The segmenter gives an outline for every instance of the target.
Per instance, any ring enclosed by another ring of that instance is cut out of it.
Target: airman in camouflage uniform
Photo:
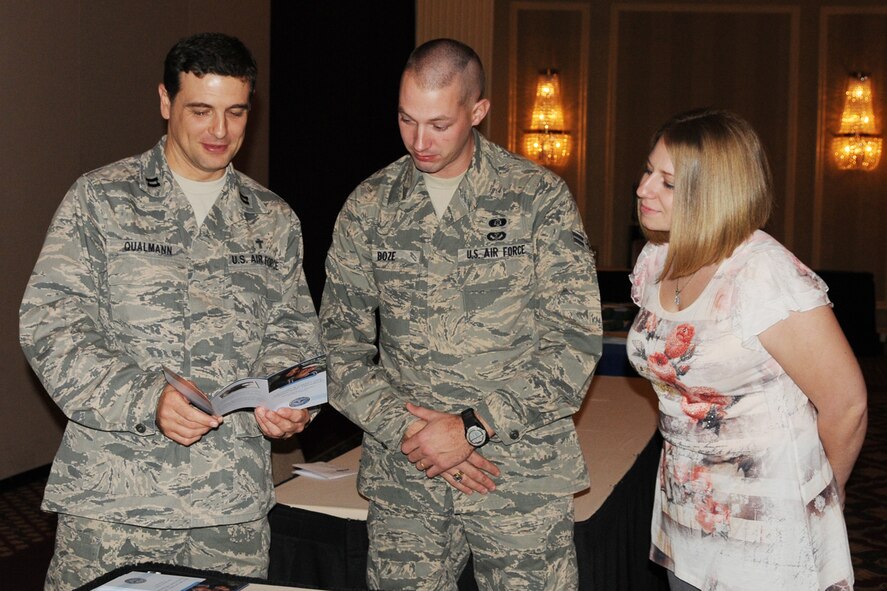
[[[319,328],[302,270],[302,246],[299,220],[284,201],[229,165],[242,140],[255,66],[248,52],[237,39],[211,34],[184,39],[177,47],[202,54],[233,45],[253,67],[251,79],[242,71],[185,69],[174,73],[181,85],[174,92],[161,85],[161,111],[169,120],[168,132],[152,150],[82,175],[67,193],[52,222],[21,306],[21,342],[29,361],[49,393],[69,420],[46,487],[43,509],[60,513],[58,543],[47,578],[47,589],[72,589],[117,566],[150,560],[259,576],[267,570],[269,534],[266,514],[274,503],[268,437],[285,438],[302,429],[309,419],[306,411],[240,411],[223,418],[209,416],[194,408],[164,380],[160,365],[170,366],[209,393],[244,375],[266,375],[320,352]],[[202,226],[172,172],[194,180],[217,179],[224,184]]]
[[[331,403],[365,430],[358,488],[370,501],[368,521],[370,544],[368,583],[371,589],[454,589],[470,551],[474,556],[475,577],[482,589],[569,590],[578,584],[573,539],[573,494],[589,484],[572,417],[581,405],[601,350],[600,304],[593,259],[575,204],[565,184],[556,175],[487,141],[474,128],[487,112],[488,102],[481,97],[483,74],[473,50],[453,40],[436,40],[414,50],[401,81],[400,128],[408,154],[358,185],[339,215],[327,261],[327,280],[321,308],[321,328],[328,355]],[[442,216],[435,212],[427,185],[428,175],[448,178],[465,173]],[[459,416],[470,407],[492,440],[477,450],[466,439],[466,422]]]

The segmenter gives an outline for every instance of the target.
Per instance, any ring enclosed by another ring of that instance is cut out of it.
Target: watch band
[[[489,436],[486,430],[475,414],[474,409],[468,408],[461,412],[462,421],[465,428],[465,436],[469,444],[475,448],[479,448],[489,442]]]

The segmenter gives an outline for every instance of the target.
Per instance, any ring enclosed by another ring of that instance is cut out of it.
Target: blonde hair
[[[766,224],[772,208],[772,180],[769,164],[759,138],[748,122],[736,115],[727,111],[700,109],[679,114],[667,122],[652,136],[651,149],[662,139],[674,166],[674,186],[671,229],[667,232],[642,229],[647,239],[656,244],[669,243],[669,250],[660,279],[688,276],[707,265],[718,263],[726,258],[755,231]]]

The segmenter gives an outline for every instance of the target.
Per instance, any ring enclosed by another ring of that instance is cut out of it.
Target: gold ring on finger
[[[462,471],[458,471],[452,474],[453,479],[457,482],[462,482],[462,481],[464,477],[464,473]]]

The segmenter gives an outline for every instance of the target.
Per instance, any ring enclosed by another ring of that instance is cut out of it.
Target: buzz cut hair
[[[406,63],[403,74],[412,74],[420,88],[435,90],[447,87],[459,78],[462,85],[461,104],[482,98],[485,90],[485,76],[482,64],[478,55],[471,47],[457,40],[446,38],[439,38],[424,43],[413,50]]]

